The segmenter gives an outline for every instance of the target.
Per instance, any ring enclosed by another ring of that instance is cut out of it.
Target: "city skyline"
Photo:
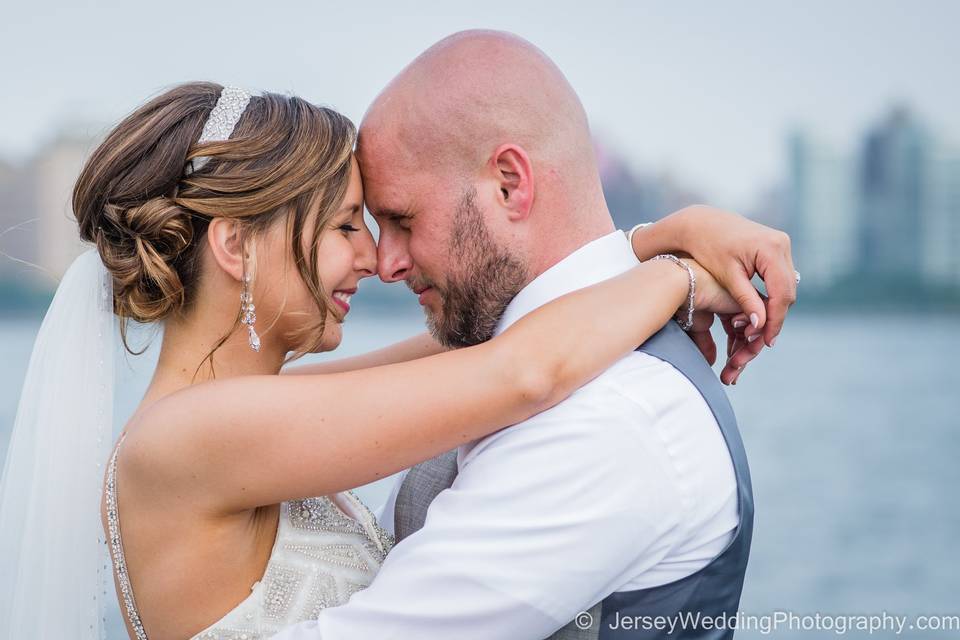
[[[942,288],[951,299],[960,297],[960,259],[954,248],[960,244],[960,148],[903,104],[891,104],[860,128],[862,138],[848,147],[839,146],[811,130],[799,128],[784,133],[781,146],[787,170],[756,195],[756,208],[739,212],[792,234],[794,261],[805,274],[805,292],[819,295],[848,285],[848,280],[868,276],[868,282],[901,286],[901,297],[910,298],[910,286]],[[63,130],[61,137],[19,166],[0,165],[0,282],[14,280],[30,289],[50,289],[81,248],[70,209],[70,192],[84,160],[97,142],[82,131]],[[637,222],[653,220],[692,203],[710,201],[694,182],[665,168],[639,173],[613,148],[598,140],[596,149],[607,201],[616,225],[627,229]],[[40,265],[40,271],[24,264]]]
[[[744,211],[754,196],[785,171],[781,132],[804,125],[843,147],[861,136],[857,128],[875,117],[878,106],[903,101],[950,138],[960,139],[960,84],[951,81],[951,60],[960,59],[960,43],[952,29],[960,20],[960,4],[925,0],[905,6],[889,0],[834,3],[818,0],[800,4],[747,2],[621,3],[530,2],[518,5],[495,1],[481,6],[460,2],[406,6],[383,2],[367,2],[361,19],[348,6],[287,1],[273,10],[247,0],[231,4],[230,9],[176,0],[149,11],[114,0],[91,3],[15,3],[0,26],[0,54],[8,63],[4,90],[16,99],[4,101],[0,123],[0,157],[19,162],[33,149],[55,137],[60,122],[93,122],[96,135],[163,88],[189,79],[210,79],[256,88],[295,92],[311,100],[331,105],[358,122],[372,98],[404,64],[440,37],[461,29],[476,27],[507,29],[529,39],[554,59],[580,94],[599,141],[614,145],[635,172],[666,171],[691,182],[716,206]]]
[[[913,286],[960,291],[960,192],[960,149],[903,105],[895,105],[869,125],[858,144],[845,148],[836,147],[803,130],[792,131],[788,142],[789,170],[786,181],[786,228],[793,240],[795,263],[802,265],[808,290],[819,291],[846,287],[876,291],[884,289],[891,295],[899,295]]]

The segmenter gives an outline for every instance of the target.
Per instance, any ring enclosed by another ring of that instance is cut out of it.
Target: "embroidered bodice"
[[[252,586],[250,595],[214,624],[196,635],[190,640],[258,640],[269,637],[284,627],[317,617],[321,609],[346,603],[353,593],[369,585],[393,543],[393,538],[378,525],[375,517],[351,491],[333,497],[316,497],[282,503],[276,537],[263,577]],[[139,640],[147,640],[128,578],[121,539],[117,506],[116,463],[119,445],[111,458],[107,476],[106,489],[108,536],[123,609]]]

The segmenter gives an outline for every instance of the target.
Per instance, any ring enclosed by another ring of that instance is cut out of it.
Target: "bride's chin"
[[[339,347],[342,341],[342,325],[339,323],[333,323],[327,325],[322,338],[318,347],[313,353],[320,353],[332,351]]]
[[[336,316],[328,311],[324,331],[318,343],[312,344],[307,344],[312,341],[307,338],[290,345],[290,351],[303,350],[302,353],[308,353],[315,354],[333,351],[339,347],[342,341],[343,333],[342,325],[343,319]]]

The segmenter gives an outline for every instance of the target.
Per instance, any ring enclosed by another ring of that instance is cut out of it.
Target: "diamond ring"
[[[799,272],[797,271],[795,271],[795,276],[796,284],[799,284],[801,280],[801,276]]]

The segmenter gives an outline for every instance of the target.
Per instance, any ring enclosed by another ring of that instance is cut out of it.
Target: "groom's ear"
[[[524,149],[518,145],[508,143],[500,146],[495,150],[491,160],[495,173],[495,177],[498,183],[498,203],[509,211],[509,216],[512,221],[524,220],[529,216],[534,200],[534,178],[530,159]]]
[[[232,278],[239,282],[243,276],[243,240],[240,226],[236,221],[222,217],[214,217],[209,223],[207,233],[207,240],[213,256],[220,268]]]

